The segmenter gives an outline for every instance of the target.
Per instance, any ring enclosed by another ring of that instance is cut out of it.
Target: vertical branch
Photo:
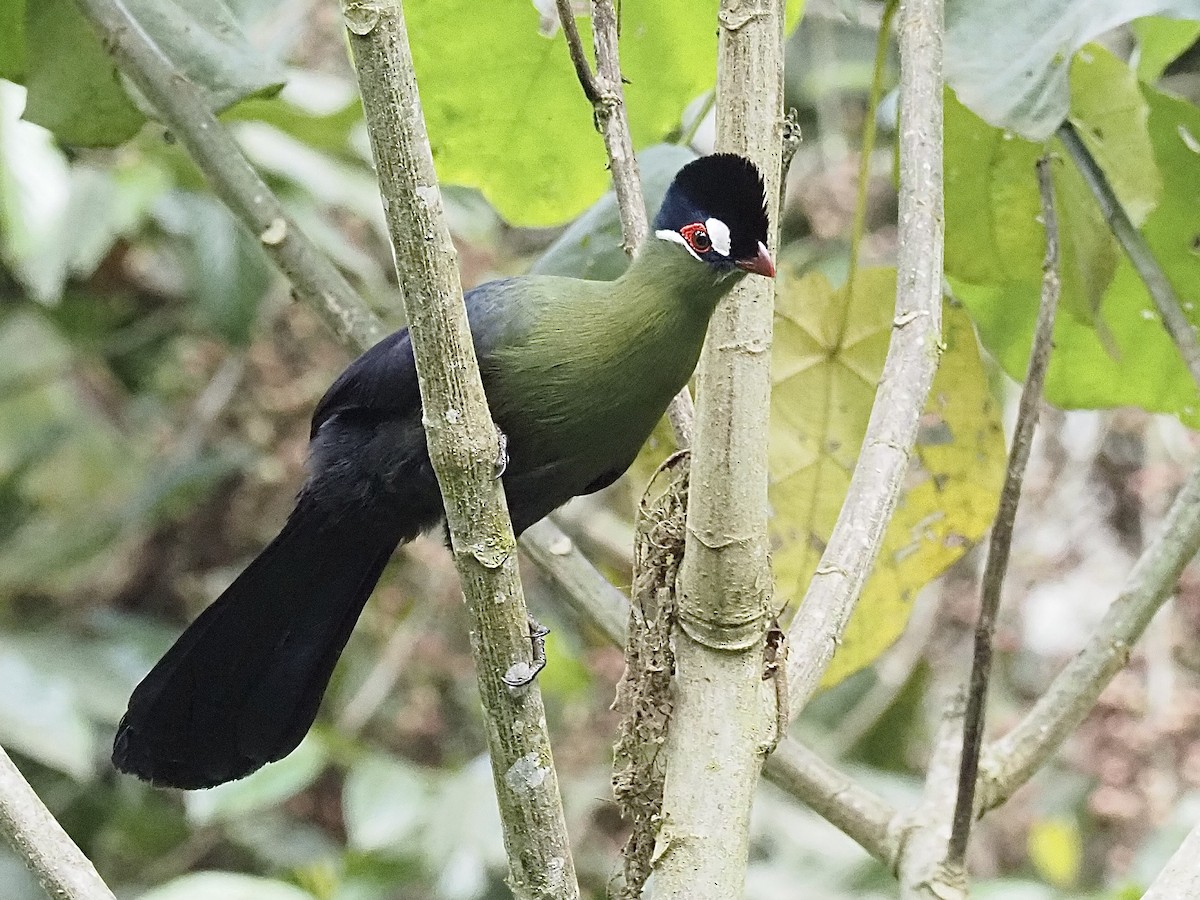
[[[769,362],[774,296],[774,282],[755,278],[742,283],[720,303],[711,323],[698,374],[698,406],[687,515],[686,549],[679,578],[679,631],[676,636],[676,702],[668,738],[663,819],[652,897],[725,900],[742,894],[748,854],[749,811],[763,759],[776,733],[775,690],[763,682],[763,640],[769,617],[771,578],[766,537],[767,498],[766,433],[770,391]],[[722,0],[718,15],[718,147],[750,157],[765,175],[767,198],[778,198],[783,127],[782,104],[783,0]],[[777,228],[778,212],[773,201],[769,213]]]
[[[49,812],[4,751],[0,748],[0,833],[26,863],[49,896],[61,900],[114,900],[114,896],[99,876],[92,864]]]
[[[948,852],[948,862],[959,867],[963,865],[974,815],[975,788],[986,713],[986,701],[992,662],[994,630],[1010,553],[1014,523],[1038,417],[1043,386],[1051,352],[1054,322],[1060,291],[1058,226],[1049,156],[1042,156],[1036,167],[1046,239],[1041,300],[997,514],[992,528],[982,582],[981,607],[975,631],[973,659],[963,731],[963,745],[953,826]]]
[[[860,455],[839,517],[802,603],[789,628],[788,680],[791,714],[796,716],[816,689],[848,621],[876,557],[897,502],[940,353],[943,240],[942,139],[942,61],[943,0],[901,0],[899,35],[901,55],[899,241],[896,311],[891,342]]]
[[[598,71],[593,75],[577,27],[571,0],[555,0],[571,58],[585,96],[592,105],[597,127],[603,137],[615,191],[622,228],[622,246],[628,257],[636,254],[649,230],[639,171],[627,118],[619,60],[617,15],[612,0],[593,0],[593,35]],[[678,446],[685,447],[691,444],[694,418],[693,401],[686,385],[673,400],[667,412]]]
[[[342,0],[344,14],[405,301],[418,375],[430,458],[442,490],[454,556],[472,620],[471,637],[510,869],[509,885],[519,900],[555,900],[579,896],[539,693],[536,684],[514,689],[506,681],[532,673],[528,618],[517,568],[516,546],[496,468],[501,452],[479,375],[456,267],[420,103],[400,0]]]

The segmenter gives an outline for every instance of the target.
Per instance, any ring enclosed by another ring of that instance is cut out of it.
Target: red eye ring
[[[693,223],[682,227],[679,232],[692,250],[699,254],[703,254],[712,249],[712,243],[704,223]]]

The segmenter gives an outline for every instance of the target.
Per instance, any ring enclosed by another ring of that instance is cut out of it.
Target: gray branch
[[[1198,825],[1188,835],[1143,896],[1141,900],[1192,900],[1200,895],[1200,825]]]
[[[281,203],[246,159],[227,129],[214,117],[206,93],[181,74],[130,13],[122,0],[76,0],[77,5],[99,34],[120,69],[150,103],[160,119],[181,142],[214,191],[257,240],[293,286],[298,296],[309,304],[341,338],[365,349],[387,334],[383,326],[330,261],[287,216]]]
[[[546,900],[579,897],[546,726],[545,712],[536,683],[513,690],[508,681],[534,673],[527,612],[518,572],[516,547],[496,466],[501,451],[480,378],[455,263],[456,253],[447,227],[417,89],[400,0],[343,0],[343,9],[405,302],[421,393],[430,458],[442,490],[454,557],[472,620],[471,636],[510,871],[509,886],[519,900]]]
[[[0,748],[0,832],[33,872],[48,895],[57,900],[114,900],[114,896],[97,873],[93,865],[52,816],[5,752]]]
[[[790,627],[789,684],[791,715],[797,715],[816,689],[840,639],[876,557],[898,499],[940,353],[943,241],[942,143],[942,0],[906,0],[901,4],[899,34],[901,57],[900,108],[900,193],[897,303],[891,342],[863,445],[842,510],[804,599]]]

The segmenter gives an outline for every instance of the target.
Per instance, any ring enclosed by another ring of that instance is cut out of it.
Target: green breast
[[[500,428],[521,439],[510,443],[510,466],[521,472],[567,459],[584,483],[615,467],[626,467],[696,366],[711,313],[718,299],[736,283],[736,277],[717,282],[709,267],[691,258],[682,247],[651,238],[633,267],[617,282],[595,282],[553,277],[521,278],[525,307],[535,309],[524,337],[494,353],[492,407]]]

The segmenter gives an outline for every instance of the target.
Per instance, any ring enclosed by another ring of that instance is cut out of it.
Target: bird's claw
[[[497,427],[496,431],[498,442],[498,452],[495,464],[495,472],[494,476],[497,480],[502,477],[506,470],[509,462],[508,449],[508,439],[506,434]]]
[[[545,637],[550,633],[550,629],[540,623],[531,614],[527,613],[527,619],[532,650],[532,664],[527,664],[522,661],[513,665],[501,678],[509,688],[517,689],[528,686],[546,666]]]

